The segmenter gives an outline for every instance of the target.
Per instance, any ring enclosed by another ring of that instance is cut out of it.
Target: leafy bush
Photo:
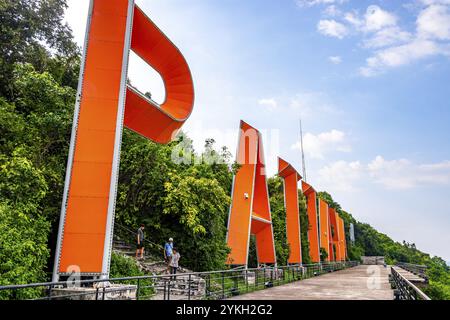
[[[113,252],[111,257],[110,274],[110,278],[121,278],[126,277],[145,276],[145,272],[141,271],[133,258],[129,257]],[[139,282],[140,289],[139,292],[139,298],[149,298],[155,291],[152,286],[153,282],[151,279],[141,279]],[[128,284],[137,285],[139,280],[125,280],[123,281],[119,281],[116,283],[124,284]]]
[[[24,284],[47,281],[44,269],[49,257],[49,250],[47,247],[47,239],[49,231],[49,223],[42,217],[35,218],[30,216],[22,210],[15,209],[5,203],[0,203],[0,285],[20,284]],[[20,289],[16,293],[9,291],[0,291],[0,299],[28,299],[38,297],[41,295],[40,289]]]

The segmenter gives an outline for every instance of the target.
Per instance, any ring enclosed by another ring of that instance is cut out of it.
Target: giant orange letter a
[[[249,251],[250,235],[254,234],[256,238],[258,264],[276,264],[274,239],[265,169],[262,140],[260,132],[241,120],[237,156],[237,162],[240,166],[234,178],[233,184],[232,199],[228,223],[227,244],[231,248],[231,252],[228,257],[227,264],[232,265],[248,265],[248,257]]]
[[[173,44],[139,8],[134,4],[134,0],[91,0],[90,5],[84,52],[82,61],[66,175],[54,269],[53,280],[58,280],[60,275],[67,275],[72,271],[77,271],[83,275],[107,277],[109,272],[120,150],[123,126],[128,128],[157,143],[168,143],[189,116],[193,106],[194,94],[192,78],[189,68],[183,56]],[[159,73],[164,81],[166,92],[166,100],[162,105],[158,105],[127,84],[128,56],[131,49]]]

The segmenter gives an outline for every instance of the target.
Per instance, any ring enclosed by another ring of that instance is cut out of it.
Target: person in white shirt
[[[179,264],[180,254],[176,248],[173,248],[172,256],[170,262],[171,274],[175,275],[179,266]],[[173,280],[176,278],[174,277],[170,278]]]

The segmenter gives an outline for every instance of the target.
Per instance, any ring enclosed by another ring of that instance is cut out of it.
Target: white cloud
[[[353,12],[349,12],[345,13],[344,18],[345,21],[349,23],[354,27],[357,29],[360,29],[364,24],[364,20],[363,20],[358,17],[358,13],[355,11]]]
[[[442,4],[450,4],[450,0],[446,1],[438,0],[421,1],[427,6],[420,11],[416,21],[416,30],[415,34],[403,30],[397,26],[397,20],[395,16],[385,11],[372,8],[371,12],[366,13],[365,31],[376,30],[371,37],[364,41],[364,47],[371,49],[381,49],[374,52],[366,61],[366,66],[360,68],[360,75],[367,77],[374,76],[382,73],[389,68],[393,68],[410,64],[419,60],[439,55],[445,55],[450,56],[450,43],[443,43],[442,40],[450,40],[450,11],[449,7]]]
[[[417,19],[417,30],[419,37],[430,39],[450,40],[450,11],[448,6],[442,5],[431,5],[424,9],[419,15]]]
[[[376,52],[375,54],[367,59],[367,65],[359,70],[362,76],[373,76],[381,73],[388,67],[397,67],[409,64],[417,60],[422,59],[439,54],[448,54],[448,48],[443,47],[433,41],[425,40],[416,40],[403,45],[390,47]]]
[[[349,162],[345,161],[338,161],[330,164],[319,170],[319,181],[328,188],[341,191],[356,191],[363,183],[373,183],[378,184],[389,190],[404,190],[433,185],[450,185],[450,161],[446,161],[430,164],[416,164],[407,159],[403,159],[385,160],[382,156],[378,156],[366,165],[362,164],[358,161]]]
[[[422,3],[426,5],[439,4],[445,4],[450,5],[450,0],[421,0]]]
[[[361,178],[364,173],[364,169],[359,161],[351,162],[342,161],[338,161],[326,166],[319,170],[319,183],[322,187],[331,188],[331,190],[336,190],[340,191],[353,192],[359,190],[356,186],[357,183]]]
[[[330,62],[334,64],[338,64],[342,63],[342,58],[339,56],[331,56],[328,58]]]
[[[334,114],[339,113],[338,108],[332,104],[331,100],[325,93],[321,92],[302,92],[297,94],[289,100],[289,107],[297,114],[302,118],[306,118],[314,115],[327,113],[328,114]]]
[[[450,183],[450,162],[446,161],[439,163],[417,165],[406,159],[386,161],[382,156],[377,156],[373,161],[368,164],[369,173],[375,183],[381,184],[388,189],[408,189],[418,187],[424,185],[445,185]]]
[[[262,98],[264,99],[260,99],[258,102],[259,105],[266,106],[269,110],[273,110],[277,108],[278,106],[278,105],[277,101],[273,98]]]
[[[366,60],[366,65],[360,68],[359,72],[362,76],[369,77],[380,74],[390,68],[407,65],[419,60],[438,55],[445,55],[450,56],[450,43],[442,43],[443,40],[450,40],[450,4],[450,0],[421,0],[425,6],[419,14],[416,21],[417,28],[414,33],[402,29],[398,24],[398,16],[375,5],[369,6],[362,17],[356,10],[347,12],[341,17],[342,21],[331,19],[323,19],[318,22],[317,30],[324,35],[341,39],[354,32],[363,36],[362,47],[368,49],[375,50]],[[331,4],[324,13],[332,16],[337,8]],[[339,59],[330,58],[328,59],[335,64],[340,63]]]
[[[343,24],[332,19],[330,20],[320,20],[317,25],[317,30],[321,33],[327,36],[334,37],[341,39],[343,39],[348,33],[347,27]]]
[[[297,0],[296,3],[299,7],[311,7],[316,5],[331,4],[341,4],[346,2],[349,0]]]
[[[340,9],[335,5],[328,5],[323,12],[324,14],[328,16],[335,17],[340,16],[342,13]]]
[[[305,134],[303,139],[304,151],[308,155],[312,158],[319,159],[324,159],[325,154],[334,151],[347,152],[351,152],[351,147],[347,142],[345,133],[341,131],[333,129],[333,130],[316,135],[309,133]],[[293,149],[301,149],[301,145],[300,140],[290,147]]]
[[[364,40],[364,46],[367,48],[380,48],[410,41],[413,38],[411,33],[402,30],[397,26],[390,26],[392,27],[387,27],[380,30],[375,33],[371,38]]]
[[[397,23],[397,17],[391,13],[387,11],[383,10],[378,6],[374,5],[370,5],[367,9],[365,16],[364,15],[365,21],[365,27],[364,27],[366,31],[376,31],[386,27],[395,26]]]

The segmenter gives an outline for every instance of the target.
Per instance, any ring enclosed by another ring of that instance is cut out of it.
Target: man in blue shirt
[[[167,273],[170,273],[170,266],[173,250],[173,238],[169,238],[169,240],[166,244],[165,242],[164,251],[164,259],[167,265]]]

